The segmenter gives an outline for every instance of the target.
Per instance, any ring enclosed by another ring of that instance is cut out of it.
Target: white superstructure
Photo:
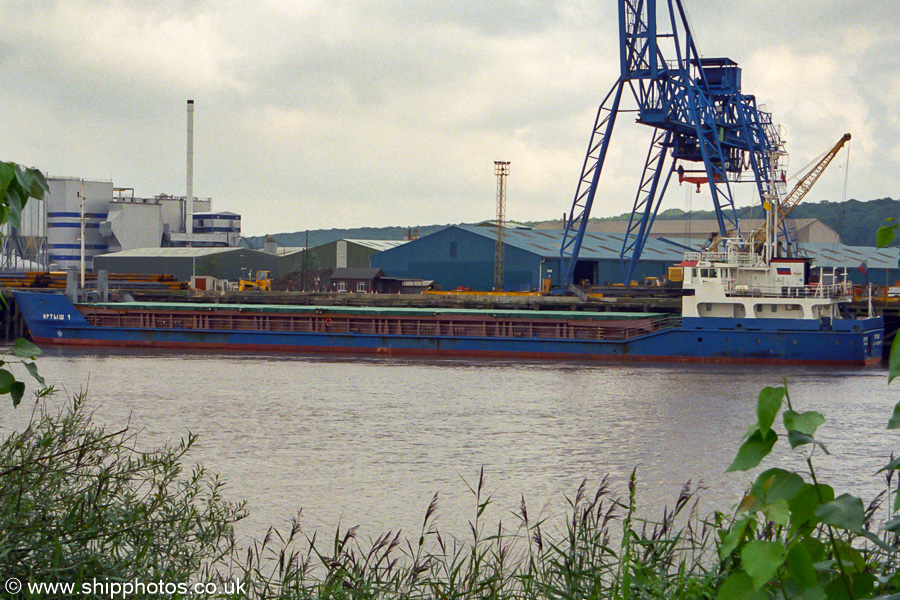
[[[851,300],[851,289],[845,273],[832,268],[812,268],[808,258],[772,258],[768,260],[763,256],[746,250],[746,243],[738,239],[724,240],[724,251],[687,252],[682,266],[684,270],[684,290],[693,290],[693,295],[684,295],[682,313],[683,317],[700,317],[790,319],[841,319],[840,303]]]

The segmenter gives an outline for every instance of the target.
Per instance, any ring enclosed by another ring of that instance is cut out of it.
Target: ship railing
[[[726,284],[726,293],[733,296],[779,298],[824,298],[831,299],[848,297],[849,292],[847,286],[842,284],[795,286],[765,286],[737,284],[730,280]]]
[[[601,320],[581,322],[571,325],[564,335],[555,334],[534,336],[546,339],[563,339],[623,341],[665,330],[680,327],[681,323],[681,317],[676,315],[664,315],[651,317],[634,319],[635,324],[623,327],[621,323],[605,322]]]
[[[748,252],[728,251],[722,252],[715,252],[705,251],[701,252],[693,251],[691,252],[685,252],[683,256],[685,261],[697,262],[698,264],[725,263],[730,265],[745,266],[751,266],[756,263],[757,257],[755,254]]]
[[[324,314],[291,315],[264,313],[243,313],[232,311],[201,313],[192,312],[100,309],[83,314],[87,321],[93,326],[119,328],[292,333],[386,335],[441,337],[476,337],[542,339],[547,340],[625,340],[680,326],[680,317],[668,315],[631,316],[620,319],[615,318],[557,319],[501,318],[495,319],[452,316],[394,317]]]
[[[681,326],[681,316],[668,315],[661,317],[656,317],[649,320],[649,323],[631,327],[614,329],[601,327],[602,335],[596,339],[619,340],[625,340],[634,338],[669,329],[677,328]]]

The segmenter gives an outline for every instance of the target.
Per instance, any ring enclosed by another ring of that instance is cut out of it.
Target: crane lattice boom
[[[822,157],[806,174],[801,177],[795,186],[777,206],[778,213],[775,225],[775,230],[779,229],[792,211],[802,201],[825,170],[844,146],[851,138],[851,134],[847,133],[831,148]],[[765,234],[765,226],[761,226],[753,232],[749,239],[751,246],[755,248],[764,242]],[[798,241],[794,239],[786,239],[787,244]]]
[[[759,109],[754,96],[741,92],[741,68],[729,58],[701,58],[695,44],[681,0],[667,0],[668,18],[658,19],[657,0],[618,0],[620,45],[620,76],[599,108],[572,207],[567,217],[560,255],[564,286],[571,286],[578,257],[618,114],[622,113],[623,92],[627,87],[637,106],[637,122],[654,128],[634,206],[620,254],[625,281],[631,279],[672,174],[685,171],[684,164],[697,165],[690,170],[708,183],[720,232],[739,231],[731,184],[743,181],[755,181],[761,202],[778,194],[776,177],[778,158],[784,156],[783,144],[769,113]]]

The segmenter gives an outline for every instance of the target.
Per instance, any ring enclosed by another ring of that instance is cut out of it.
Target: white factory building
[[[186,197],[160,195],[149,198],[136,198],[133,188],[116,188],[111,181],[93,181],[70,177],[47,177],[49,192],[43,201],[30,200],[22,211],[20,227],[16,228],[7,223],[2,228],[0,246],[0,271],[10,271],[79,269],[83,261],[85,270],[93,270],[93,258],[99,255],[142,248],[187,247],[231,247],[239,245],[241,230],[241,215],[228,212],[213,212],[210,198],[196,198],[193,193],[193,100],[187,100],[187,160]]]
[[[84,238],[84,257],[86,270],[93,270],[93,256],[140,248],[181,247],[222,247],[237,246],[240,240],[241,216],[228,212],[212,212],[210,198],[193,198],[192,230],[189,234],[185,225],[189,214],[186,197],[161,195],[150,198],[136,198],[131,188],[116,188],[111,181],[92,181],[75,178],[48,177],[49,193],[43,202],[31,200],[23,212],[21,229],[6,231],[9,235],[3,247],[3,270],[54,269],[79,268],[82,254],[82,234]]]

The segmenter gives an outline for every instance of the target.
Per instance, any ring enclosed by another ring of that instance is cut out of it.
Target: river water
[[[494,496],[487,518],[508,521],[523,495],[531,515],[562,516],[566,500],[586,478],[590,489],[609,473],[613,489],[624,495],[629,474],[637,466],[639,504],[649,517],[673,502],[685,481],[702,482],[701,511],[728,507],[737,501],[753,475],[724,474],[754,413],[758,391],[787,377],[795,409],[822,411],[828,420],[818,433],[833,455],[816,457],[820,478],[868,500],[885,486],[873,474],[900,445],[900,433],[883,429],[900,395],[900,385],[888,386],[885,368],[845,369],[576,363],[328,357],[195,352],[51,349],[38,361],[42,375],[64,390],[53,403],[86,388],[97,422],[139,430],[138,444],[148,449],[192,431],[201,437],[190,458],[225,478],[230,499],[247,499],[250,517],[238,526],[240,535],[261,538],[269,525],[283,526],[301,510],[303,531],[327,533],[358,524],[366,537],[400,528],[414,537],[433,494],[439,493],[438,524],[442,531],[465,535],[476,508],[472,492],[483,466],[486,492]],[[7,400],[0,407],[0,427],[6,432],[24,427],[31,412],[27,401],[14,411]],[[768,464],[802,468],[804,454],[781,451]]]

